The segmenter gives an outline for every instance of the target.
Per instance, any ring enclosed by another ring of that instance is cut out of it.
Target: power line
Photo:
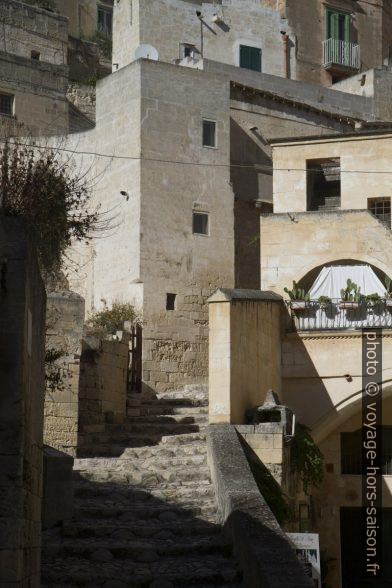
[[[324,170],[309,170],[305,168],[279,168],[262,164],[254,163],[242,164],[206,163],[190,161],[188,162],[183,161],[135,156],[108,154],[91,151],[80,151],[62,147],[42,146],[32,143],[19,143],[11,140],[11,144],[22,147],[30,147],[34,149],[68,153],[74,155],[82,155],[115,160],[143,161],[200,167],[223,168],[231,168],[250,169],[256,172],[270,171],[305,172],[311,171],[311,173],[324,173]],[[392,171],[368,170],[344,170],[340,169],[340,174],[392,174]],[[10,140],[0,139],[0,143],[6,144]]]

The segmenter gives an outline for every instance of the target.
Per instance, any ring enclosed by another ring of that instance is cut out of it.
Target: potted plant
[[[326,309],[326,307],[332,303],[332,299],[330,297],[322,295],[318,299],[318,303],[321,309]]]
[[[385,302],[387,307],[392,307],[392,282],[391,280],[387,275],[384,280],[386,288],[385,297]]]
[[[373,307],[377,304],[381,302],[381,298],[378,293],[372,293],[367,295],[366,295],[365,299],[366,299],[367,304],[369,307]]]
[[[339,305],[339,309],[356,309],[359,307],[362,297],[360,290],[360,287],[349,279],[348,278],[346,288],[341,289],[341,301]]]
[[[284,290],[290,297],[290,305],[291,309],[296,310],[300,310],[306,308],[310,306],[310,295],[308,291],[307,294],[303,288],[299,288],[297,283],[293,280],[293,286],[291,290],[285,287]]]

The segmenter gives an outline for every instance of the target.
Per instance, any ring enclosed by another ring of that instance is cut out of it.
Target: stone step
[[[158,415],[161,416],[181,416],[179,415],[188,416],[193,416],[208,415],[209,410],[207,406],[186,406],[161,404],[139,405],[132,404],[127,407],[128,416],[132,417],[133,416],[137,417]]]
[[[117,529],[112,535],[107,537],[70,539],[53,540],[45,544],[42,555],[43,561],[48,562],[59,558],[78,557],[90,560],[94,558],[94,554],[100,550],[106,550],[116,559],[133,561],[137,563],[157,560],[163,557],[210,554],[226,552],[230,553],[229,543],[224,543],[222,537],[217,534],[198,537],[181,537],[179,542],[173,533],[166,531],[161,531],[158,538],[144,539],[136,539],[131,531],[123,529]]]
[[[43,581],[42,586],[50,586],[58,588],[63,585],[74,586],[85,586],[97,588],[148,588],[152,585],[156,588],[170,588],[186,588],[203,585],[224,586],[239,579],[239,574],[235,565],[227,558],[222,555],[213,554],[202,557],[198,556],[192,558],[178,557],[167,558],[150,563],[115,560],[109,562],[95,561],[91,566],[89,560],[81,560],[77,558],[58,559],[53,563],[43,565]],[[113,585],[113,578],[117,580]],[[99,551],[96,557],[100,557]]]
[[[179,486],[191,481],[202,484],[210,483],[210,472],[209,468],[205,466],[191,467],[186,468],[182,467],[176,467],[164,469],[158,464],[156,464],[147,470],[138,470],[137,467],[116,470],[114,469],[108,470],[104,468],[95,468],[83,470],[74,470],[73,475],[74,480],[86,480],[92,482],[127,482],[135,486],[151,488],[163,483],[177,483]]]
[[[112,484],[91,484],[85,481],[79,482],[74,482],[74,493],[75,497],[80,499],[87,498],[98,498],[102,500],[117,500],[119,501],[126,500],[132,503],[148,493],[145,488],[130,488],[128,483],[121,485],[116,484],[114,488]],[[202,486],[198,486],[194,484],[189,483],[185,485],[178,486],[170,485],[160,488],[153,488],[150,492],[153,497],[166,501],[182,504],[189,501],[198,500],[215,497],[214,487],[210,484],[206,484]]]
[[[138,399],[128,396],[127,401],[127,406],[130,407],[140,406],[145,407],[152,407],[156,406],[173,408],[178,407],[208,407],[208,398],[204,396],[197,397],[165,397],[146,399],[138,398]]]
[[[107,504],[96,500],[80,500],[75,503],[74,516],[75,519],[79,518],[86,519],[90,518],[111,519],[117,518],[119,520],[138,521],[142,519],[157,519],[161,520],[181,518],[185,519],[198,516],[209,517],[209,520],[217,516],[217,506],[214,500],[196,501],[181,505],[171,505],[163,503],[156,503],[152,500],[134,502],[130,505],[125,501]]]
[[[164,469],[174,468],[175,469],[187,467],[198,467],[207,466],[207,453],[192,455],[183,455],[177,456],[174,451],[169,455],[159,454],[142,457],[131,456],[124,457],[124,453],[121,457],[105,458],[87,458],[75,459],[74,464],[74,471],[88,471],[98,469],[103,469],[108,472],[115,471],[123,471],[128,472],[136,468],[138,471]]]
[[[152,457],[156,457],[156,459],[161,459],[185,456],[206,455],[207,453],[207,447],[205,442],[196,440],[196,441],[176,446],[165,444],[161,444],[153,446],[149,446],[134,448],[126,448],[120,458],[124,459],[137,457],[136,458],[146,459]]]
[[[135,424],[145,424],[146,426],[163,424],[168,425],[196,425],[200,424],[205,425],[208,421],[208,415],[204,414],[186,415],[188,414],[172,415],[168,415],[154,414],[156,415],[132,416],[128,416],[126,422],[127,426],[129,423],[129,430]]]
[[[183,537],[209,536],[221,533],[221,527],[212,521],[194,519],[184,524],[184,520],[178,519],[174,521],[159,521],[155,519],[151,519],[141,522],[132,520],[104,519],[78,519],[63,523],[62,531],[63,537],[73,538],[76,540],[82,538],[106,538],[111,536],[117,531],[122,530],[130,532],[134,538],[156,538],[162,531],[169,532],[178,538]]]

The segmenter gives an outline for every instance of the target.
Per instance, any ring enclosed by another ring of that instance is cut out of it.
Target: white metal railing
[[[323,42],[323,62],[324,66],[335,64],[355,69],[360,69],[360,45],[344,41],[342,41],[331,38]]]

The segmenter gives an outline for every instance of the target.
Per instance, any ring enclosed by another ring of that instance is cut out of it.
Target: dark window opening
[[[176,300],[176,294],[171,293],[167,293],[166,298],[166,310],[170,311],[175,310]]]
[[[13,103],[14,99],[13,95],[5,94],[1,94],[0,92],[0,114],[10,115],[10,117],[13,113]]]
[[[240,45],[240,67],[243,68],[249,69],[254,71],[261,72],[261,49],[259,48],[242,45]]]
[[[203,120],[203,146],[212,147],[216,147],[216,122],[214,121],[207,120]]]
[[[384,224],[387,228],[391,229],[391,198],[390,197],[386,198],[368,198],[368,208],[370,212]]]
[[[97,15],[97,26],[98,30],[107,34],[108,35],[112,35],[112,26],[113,14],[111,9],[103,7],[104,6],[99,6],[97,10],[98,10]]]
[[[339,209],[341,204],[341,188],[340,165],[340,158],[327,158],[329,159],[307,160],[307,211],[325,210],[326,211]]]
[[[196,45],[185,43],[181,43],[180,46],[180,56],[179,54],[180,59],[188,57],[194,58],[196,54],[198,51],[195,46]]]
[[[193,233],[195,234],[208,235],[209,229],[209,217],[208,213],[193,212]]]
[[[341,474],[358,475],[362,475],[362,430],[361,429],[350,433],[341,433]],[[382,426],[382,438],[381,469],[382,475],[392,475],[392,426]]]
[[[40,60],[40,52],[35,50],[32,50],[31,53],[31,59],[36,60]]]

